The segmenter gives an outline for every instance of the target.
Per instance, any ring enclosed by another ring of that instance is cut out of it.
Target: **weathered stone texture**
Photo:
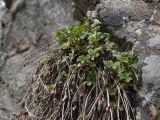
[[[159,90],[160,92],[160,64],[159,66],[160,60],[160,8],[160,4],[157,5],[157,8],[146,2],[142,0],[103,0],[101,3],[96,6],[96,10],[92,13],[96,14],[96,18],[100,20],[105,27],[106,30],[111,32],[111,33],[119,38],[122,38],[119,40],[126,40],[129,42],[133,43],[133,49],[137,52],[139,60],[139,68],[141,69],[142,73],[142,83],[141,90],[138,92],[142,93],[140,97],[145,98],[142,102],[142,119],[145,120],[151,120],[153,116],[151,115],[151,111],[148,106],[152,103],[150,101],[156,102],[155,103],[159,109],[160,105],[158,101],[159,101],[160,97]],[[124,48],[127,48],[127,44],[126,44]],[[95,18],[95,16],[92,17]],[[90,15],[89,18],[91,17]]]
[[[9,116],[11,116],[16,104],[22,99],[28,83],[31,79],[32,74],[33,74],[39,59],[45,55],[46,55],[55,48],[56,44],[54,40],[54,34],[60,26],[73,23],[72,16],[72,9],[71,5],[72,1],[70,0],[25,0],[25,6],[18,12],[13,20],[12,20],[10,12],[5,8],[3,16],[1,10],[0,13],[2,19],[0,22],[3,23],[1,27],[1,34],[0,32],[2,38],[0,40],[4,48],[0,47],[0,75],[2,79],[1,81],[5,81],[8,85],[8,88],[4,87],[0,92],[0,120],[9,120]],[[49,43],[51,45],[47,50],[46,47]],[[9,8],[12,6],[8,7]]]

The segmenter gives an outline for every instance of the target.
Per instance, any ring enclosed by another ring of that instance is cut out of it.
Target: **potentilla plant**
[[[65,26],[59,29],[56,35],[57,42],[59,43],[59,47],[57,50],[57,54],[46,58],[42,61],[40,66],[37,71],[37,73],[41,71],[41,76],[38,74],[33,83],[34,89],[31,93],[32,99],[28,99],[29,103],[34,103],[35,109],[33,113],[35,113],[34,116],[40,116],[45,119],[66,120],[92,120],[90,119],[99,120],[129,120],[134,119],[134,115],[132,109],[131,101],[132,95],[131,93],[137,80],[137,57],[133,51],[124,52],[120,52],[117,44],[113,42],[110,34],[100,30],[100,22],[95,22],[91,24],[87,21],[82,24],[78,25]],[[39,102],[34,99],[37,98]]]

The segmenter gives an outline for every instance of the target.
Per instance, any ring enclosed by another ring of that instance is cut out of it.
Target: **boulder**
[[[0,50],[0,71],[1,81],[5,81],[7,85],[1,89],[0,104],[0,120],[9,120],[12,113],[16,107],[16,104],[21,101],[26,89],[28,84],[32,77],[34,73],[34,69],[36,69],[36,65],[42,57],[51,53],[56,45],[54,38],[54,34],[60,26],[69,24],[73,23],[72,14],[71,0],[25,0],[23,5],[21,9],[15,8],[14,9],[18,9],[17,10],[13,19],[13,12],[13,7],[21,7],[16,2],[22,0],[7,0],[6,8],[0,11],[0,18],[1,25],[0,28],[1,33],[0,34],[1,38],[0,41],[1,45]]]
[[[136,52],[138,56],[139,68],[142,74],[142,78],[141,82],[142,84],[138,92],[141,98],[141,100],[139,100],[139,108],[142,110],[141,117],[143,117],[138,119],[147,120],[155,119],[157,116],[153,114],[153,108],[157,108],[156,109],[160,108],[160,102],[159,104],[160,94],[159,95],[160,87],[160,33],[160,4],[157,4],[157,6],[154,6],[150,3],[143,0],[101,0],[100,4],[97,4],[95,10],[93,11],[88,11],[89,15],[88,18],[92,20],[96,18],[96,19],[100,20],[103,26],[104,30],[108,31],[115,36],[116,36],[120,44],[122,44],[124,49],[122,50],[126,50],[129,47],[133,47],[134,51]],[[151,109],[150,109],[153,104],[156,106]],[[128,42],[133,44],[125,44],[125,42]],[[158,109],[156,113],[159,113]]]

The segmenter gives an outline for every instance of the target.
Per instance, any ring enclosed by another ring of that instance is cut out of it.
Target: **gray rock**
[[[159,109],[160,107],[160,102],[158,102],[160,97],[159,90],[160,92],[160,21],[160,4],[157,5],[159,6],[155,9],[151,4],[147,3],[142,0],[105,0],[96,6],[96,10],[94,11],[96,14],[97,19],[99,19],[102,23],[106,29],[106,30],[111,32],[114,35],[121,39],[120,43],[124,44],[125,40],[134,44],[133,49],[137,52],[139,60],[139,67],[142,71],[142,84],[141,89],[139,92],[144,94],[141,97],[145,98],[142,103],[142,107],[140,106],[142,110],[142,120],[151,120],[153,116],[152,117],[150,109],[148,109],[150,104],[152,104],[151,101],[155,102],[155,103]],[[128,46],[128,44],[127,44],[123,46],[125,47],[124,51]]]
[[[112,26],[118,27],[122,26],[126,21],[126,18],[132,20],[136,21],[140,21],[145,19],[149,19],[151,17],[153,9],[149,9],[151,8],[141,0],[132,0],[134,1],[128,0],[124,0],[126,1],[120,0],[107,0],[96,6],[96,10],[98,14],[99,19],[101,20],[103,24],[108,25],[114,27]]]
[[[14,20],[11,19],[11,15],[7,10],[4,15],[4,16],[0,18],[3,18],[2,22],[4,22],[5,26],[3,25],[1,30],[2,32],[2,38],[0,41],[6,46],[0,47],[0,58],[0,71],[0,75],[2,79],[9,87],[3,87],[0,92],[0,120],[9,120],[12,113],[16,107],[19,102],[21,101],[26,89],[28,84],[31,79],[37,64],[40,59],[46,55],[51,54],[54,48],[55,48],[56,44],[54,40],[54,34],[60,26],[69,24],[73,23],[72,16],[71,0],[25,0],[25,7],[20,10],[16,15]],[[2,13],[0,10],[0,16]]]
[[[2,0],[0,0],[0,7],[5,7],[5,2]]]
[[[150,45],[148,46],[154,47],[156,45],[160,44],[160,35],[156,35],[158,36],[153,36],[155,37],[150,39],[148,44]]]
[[[151,56],[145,58],[144,63],[148,64],[142,68],[142,72],[143,86],[144,86],[143,90],[147,97],[147,93],[148,95],[149,93],[148,97],[149,96],[148,98],[151,100],[150,95],[152,95],[157,91],[154,91],[158,88],[160,88],[159,84],[160,80],[160,56],[155,55],[151,55]]]
[[[100,3],[101,0],[72,0],[75,2],[72,4],[73,10],[73,15],[74,19],[78,20],[79,21],[84,21],[87,16],[87,11],[90,11],[95,10],[96,5],[99,3]]]

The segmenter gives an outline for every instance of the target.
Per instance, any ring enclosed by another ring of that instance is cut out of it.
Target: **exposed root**
[[[114,78],[107,69],[103,68],[97,68],[98,74],[95,83],[91,86],[87,86],[83,84],[84,79],[82,74],[84,74],[85,68],[81,68],[75,67],[75,69],[67,74],[61,81],[58,77],[58,73],[64,69],[68,69],[66,65],[62,65],[57,62],[50,61],[48,64],[49,68],[46,74],[45,65],[42,64],[38,69],[34,80],[32,81],[32,85],[29,91],[25,97],[23,102],[25,111],[27,113],[27,117],[33,119],[37,119],[70,120],[121,120],[123,117],[123,120],[131,120],[133,115],[131,106],[127,94],[121,85],[117,83],[113,78]],[[117,93],[114,96],[110,95],[109,91],[111,86],[117,88],[115,92]],[[22,113],[22,116],[16,115],[20,117],[25,117]],[[80,71],[81,69],[81,73],[79,73]]]

